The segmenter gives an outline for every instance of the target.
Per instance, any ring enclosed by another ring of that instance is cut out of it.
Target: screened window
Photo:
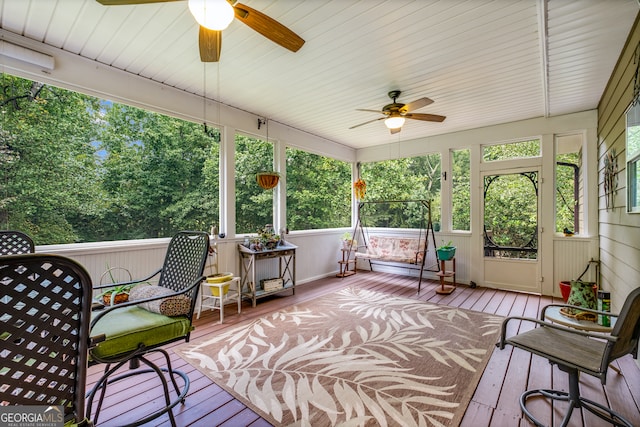
[[[540,140],[533,140],[491,145],[486,145],[482,147],[483,157],[483,161],[487,162],[523,158],[539,157],[541,154]]]
[[[287,214],[286,225],[291,230],[298,230],[349,227],[351,223],[351,164],[293,148],[286,148],[287,174]]]
[[[575,234],[583,232],[584,225],[583,184],[581,164],[582,148],[582,137],[579,135],[557,137],[556,142],[556,168],[555,172],[556,194],[556,220],[555,224],[556,232],[560,233],[569,231]]]
[[[0,199],[0,224],[3,228],[20,230],[29,233],[38,245],[148,238],[167,237],[182,229],[207,230],[218,221],[218,139],[216,130],[207,135],[201,125],[5,74],[1,74],[0,102],[3,106],[0,133],[0,173],[3,184]]]
[[[640,175],[639,171],[640,165],[640,104],[636,103],[631,107],[627,113],[626,139],[627,179],[627,212],[634,213],[640,212]],[[612,173],[611,179],[615,179]]]
[[[256,178],[257,173],[267,171],[273,171],[273,144],[261,139],[237,134],[235,138],[236,204],[236,234],[243,234],[256,233],[267,224],[273,224],[273,190],[265,190],[258,185]]]
[[[441,190],[441,157],[439,153],[429,155],[361,164],[361,177],[366,181],[366,201],[416,200],[421,199],[431,200],[432,222],[440,222]],[[402,225],[391,222],[388,226],[393,227],[404,228]],[[412,228],[420,228],[419,222],[413,222]],[[373,223],[368,226],[375,226]]]
[[[452,230],[470,231],[470,200],[471,196],[470,189],[470,149],[452,150]]]

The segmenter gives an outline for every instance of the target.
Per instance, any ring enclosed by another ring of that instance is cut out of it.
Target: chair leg
[[[569,373],[569,392],[547,389],[541,389],[529,390],[523,393],[520,398],[520,405],[522,410],[526,417],[538,427],[546,427],[547,424],[540,422],[526,407],[526,402],[529,397],[537,395],[557,401],[567,401],[569,406],[560,426],[565,427],[568,425],[574,408],[583,408],[615,426],[620,427],[633,427],[632,424],[619,414],[605,406],[580,396],[579,387],[579,373],[577,369],[559,366],[560,370]]]
[[[178,427],[172,409],[179,403],[184,403],[191,384],[189,378],[184,372],[172,369],[169,355],[165,350],[158,348],[136,355],[137,362],[143,362],[149,368],[132,370],[110,378],[118,369],[131,360],[124,360],[111,367],[111,363],[106,365],[105,372],[93,388],[87,395],[87,415],[91,416],[91,408],[93,400],[97,391],[101,391],[93,421],[94,425],[97,425],[99,415],[106,392],[107,385],[137,375],[147,373],[156,373],[161,382],[166,405],[165,407],[123,427],[130,427],[143,425],[165,413],[169,416],[170,422],[173,427]],[[167,368],[161,368],[146,358],[145,356],[152,352],[159,352],[164,356]],[[168,382],[163,373],[167,373],[172,383],[177,396],[175,400],[171,400]],[[176,380],[176,376],[182,377],[184,384],[181,390]]]

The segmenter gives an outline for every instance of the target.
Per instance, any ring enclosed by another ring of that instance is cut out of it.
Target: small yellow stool
[[[219,323],[223,323],[224,317],[224,305],[234,299],[236,300],[237,304],[238,313],[241,313],[241,301],[240,278],[232,275],[234,273],[220,273],[208,277],[201,284],[201,288],[200,297],[198,301],[197,314],[198,320],[202,309],[220,310],[220,318]]]

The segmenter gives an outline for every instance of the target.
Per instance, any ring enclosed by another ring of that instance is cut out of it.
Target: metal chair
[[[56,417],[62,410],[65,425],[91,425],[85,416],[85,390],[92,293],[91,279],[82,266],[71,260],[57,255],[36,254],[0,256],[0,279],[1,297],[0,337],[2,349],[0,353],[1,368],[0,383],[0,405],[44,405],[53,410]]]
[[[563,427],[568,425],[574,408],[584,408],[604,420],[616,426],[632,427],[631,423],[622,416],[604,405],[582,397],[579,390],[579,374],[582,372],[599,378],[604,386],[609,365],[614,360],[631,353],[637,359],[640,333],[640,287],[629,294],[619,315],[576,307],[581,310],[618,317],[610,335],[585,331],[567,327],[541,320],[522,317],[509,317],[503,322],[501,339],[497,345],[501,350],[508,344],[548,359],[550,363],[557,364],[559,369],[569,375],[569,392],[547,389],[526,390],[520,397],[520,405],[523,412],[536,426],[542,427],[546,425],[536,418],[526,407],[527,399],[532,396],[541,396],[557,401],[568,401],[568,410],[561,423]],[[536,323],[536,328],[507,338],[506,334],[508,323],[514,320],[523,320]]]
[[[2,230],[0,233],[0,256],[19,254],[33,253],[35,249],[33,240],[26,234],[20,231]]]
[[[98,306],[91,323],[90,333],[97,345],[89,351],[90,364],[105,363],[104,373],[87,395],[87,413],[91,416],[94,399],[99,392],[98,401],[92,421],[97,424],[108,385],[135,375],[150,373],[156,373],[162,384],[164,395],[164,407],[149,414],[129,425],[142,425],[168,412],[172,426],[176,425],[172,408],[185,399],[190,383],[187,374],[172,368],[168,352],[160,347],[172,342],[188,341],[192,330],[192,320],[200,284],[204,278],[203,272],[209,249],[209,235],[203,232],[181,231],[171,239],[162,268],[146,278],[132,282],[106,285],[94,288],[99,290],[130,284],[144,286],[143,291],[151,291],[155,295],[110,306]],[[187,299],[185,311],[178,313],[166,313],[161,309],[165,302],[183,302]],[[160,367],[147,357],[150,353],[161,353],[164,357],[166,367]],[[171,381],[177,397],[172,400],[166,376]],[[125,364],[130,368],[128,372],[116,373]],[[155,276],[159,276],[157,286],[148,284]],[[181,378],[184,384],[181,389],[178,385],[177,378]],[[140,361],[147,367],[140,370]],[[134,293],[136,287],[129,292]]]

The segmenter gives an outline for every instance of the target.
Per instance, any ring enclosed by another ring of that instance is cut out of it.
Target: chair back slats
[[[84,268],[72,260],[57,255],[37,254],[0,256],[0,309],[2,313],[0,320],[0,357],[1,369],[0,384],[2,404],[17,405],[41,405],[64,406],[66,420],[84,420],[84,401],[92,285],[90,277]]]
[[[612,346],[609,357],[610,360],[617,358],[637,350],[640,333],[640,287],[632,291],[628,296],[620,312],[617,320],[611,334],[617,337],[617,341]]]
[[[20,231],[2,230],[0,233],[0,256],[33,253],[35,250],[34,242],[28,235]]]
[[[181,291],[187,288],[203,274],[204,269],[208,254],[209,246],[209,238],[208,234],[204,232],[188,231],[181,231],[173,237],[168,247],[164,263],[159,280],[158,285],[165,287],[177,292]],[[196,286],[193,293],[190,297],[195,300],[198,289]]]

